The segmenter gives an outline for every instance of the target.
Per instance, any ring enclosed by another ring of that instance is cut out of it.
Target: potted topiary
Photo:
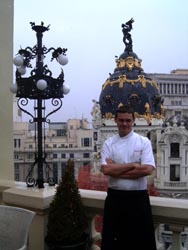
[[[48,246],[50,250],[89,250],[89,235],[85,232],[88,226],[85,208],[82,201],[74,174],[74,162],[69,159],[66,165],[65,172],[58,186],[57,186],[55,195],[50,205],[49,210],[47,228],[47,234],[45,239]]]

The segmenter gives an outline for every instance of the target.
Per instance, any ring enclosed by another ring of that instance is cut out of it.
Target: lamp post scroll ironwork
[[[44,141],[45,137],[43,127],[43,123],[49,122],[48,116],[52,114],[59,110],[62,106],[62,102],[61,98],[70,91],[69,86],[64,84],[64,73],[62,68],[60,74],[57,78],[53,78],[51,70],[49,70],[47,65],[44,64],[45,55],[50,52],[52,52],[52,56],[51,61],[55,59],[62,65],[65,65],[69,62],[66,56],[67,48],[60,48],[60,47],[56,49],[52,47],[48,49],[42,44],[43,33],[49,30],[49,26],[45,27],[43,22],[41,22],[41,25],[37,25],[33,22],[31,22],[31,27],[36,33],[37,40],[37,44],[33,48],[29,47],[19,50],[13,61],[17,68],[16,71],[16,83],[11,86],[11,91],[16,94],[16,97],[18,97],[17,104],[20,109],[32,117],[29,123],[36,123],[37,125],[35,131],[37,135],[37,145],[35,155],[35,160],[26,178],[26,182],[28,186],[32,186],[37,185],[39,189],[44,187],[44,171],[43,167],[44,163],[49,169],[49,167],[46,161],[46,157]],[[53,111],[46,115],[45,114],[45,108],[46,110],[45,101],[48,99],[52,99],[51,104],[56,107]],[[26,108],[29,99],[35,100],[34,115],[29,112]],[[32,59],[36,59],[36,64],[35,68],[31,70],[29,77],[22,77],[26,72],[26,68],[32,68],[31,61]],[[37,179],[33,178],[32,173],[35,165],[38,165],[38,169],[37,173],[38,175]],[[48,177],[48,183],[51,185],[55,184],[53,178]]]

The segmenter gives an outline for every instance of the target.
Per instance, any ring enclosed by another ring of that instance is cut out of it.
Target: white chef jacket
[[[114,163],[127,164],[125,163],[137,162],[141,164],[147,164],[152,165],[155,169],[155,163],[151,143],[149,139],[136,133],[132,131],[127,135],[121,138],[118,134],[107,139],[104,143],[102,147],[101,156],[101,164],[106,164],[106,158],[111,158]],[[134,179],[114,178],[108,175],[108,187],[110,188],[122,190],[143,190],[147,189],[147,176]]]

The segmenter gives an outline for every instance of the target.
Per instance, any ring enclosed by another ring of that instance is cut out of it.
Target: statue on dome
[[[93,100],[93,107],[91,112],[92,118],[93,116],[93,120],[92,122],[93,128],[97,128],[102,126],[102,116],[99,102],[93,99],[92,102]]]
[[[134,21],[134,19],[132,18],[124,24],[120,25],[122,26],[123,37],[123,41],[126,47],[125,50],[128,51],[132,51],[132,38],[130,32],[132,29],[133,28],[132,25]]]
[[[97,101],[93,99],[94,100],[92,100],[94,104],[92,109],[91,114],[95,121],[96,120],[102,119],[101,118],[101,113],[99,101],[98,103]]]

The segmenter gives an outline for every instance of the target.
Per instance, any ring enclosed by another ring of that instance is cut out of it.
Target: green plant
[[[85,235],[85,231],[88,225],[87,223],[87,219],[84,205],[83,205],[81,197],[74,174],[74,162],[69,159],[66,165],[65,173],[56,189],[56,193],[50,205],[48,219],[47,230],[46,243],[52,243],[61,244],[76,243],[83,239]]]

